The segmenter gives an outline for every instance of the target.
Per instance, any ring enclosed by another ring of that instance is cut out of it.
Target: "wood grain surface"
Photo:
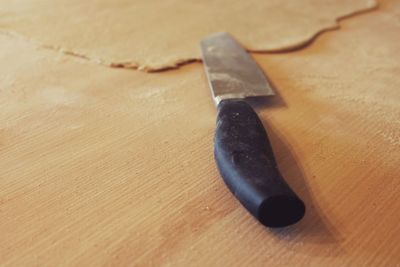
[[[262,226],[245,211],[227,189],[220,178],[213,159],[213,137],[216,113],[201,64],[195,63],[178,70],[151,74],[130,70],[113,69],[41,48],[14,36],[0,35],[0,147],[0,266],[399,266],[400,260],[400,163],[400,1],[382,1],[378,10],[341,21],[341,30],[323,34],[307,48],[286,54],[254,54],[255,58],[275,85],[279,96],[254,103],[269,133],[281,172],[298,194],[305,200],[307,211],[305,218],[298,224],[284,229],[270,230]]]

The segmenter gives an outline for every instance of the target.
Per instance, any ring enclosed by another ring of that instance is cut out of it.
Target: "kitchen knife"
[[[253,109],[245,100],[248,97],[257,97],[274,95],[272,88],[263,72],[252,58],[240,45],[237,41],[227,33],[217,33],[202,40],[200,44],[205,70],[218,112],[214,142],[214,155],[220,173],[227,186],[247,210],[263,224],[268,227],[282,227],[296,223],[304,216],[305,206],[303,202],[294,192],[280,175],[267,134],[262,123]]]

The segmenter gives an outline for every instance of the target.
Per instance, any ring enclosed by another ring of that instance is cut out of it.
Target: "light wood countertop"
[[[5,266],[399,266],[400,261],[400,17],[400,2],[383,1],[378,10],[341,21],[341,30],[325,33],[303,50],[282,54],[254,54],[255,58],[267,73],[280,96],[255,105],[269,132],[281,172],[307,204],[306,217],[298,224],[284,229],[268,230],[252,218],[230,193],[220,178],[213,159],[213,137],[216,113],[201,64],[194,63],[172,71],[150,74],[132,70],[113,69],[37,47],[15,37],[0,35],[1,80],[0,89],[0,265]]]

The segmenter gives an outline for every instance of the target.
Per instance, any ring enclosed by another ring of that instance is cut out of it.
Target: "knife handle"
[[[296,223],[304,216],[305,210],[305,206],[303,202],[288,185],[282,177],[279,172],[267,134],[262,123],[251,106],[244,101],[235,100],[224,100],[219,103],[218,108],[217,124],[214,142],[214,153],[216,162],[221,175],[225,183],[231,191],[247,210],[263,224],[268,227],[281,227],[290,225]]]

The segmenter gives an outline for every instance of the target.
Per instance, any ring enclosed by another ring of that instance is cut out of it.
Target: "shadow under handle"
[[[283,227],[296,223],[304,216],[305,210],[305,206],[303,202],[288,185],[279,172],[267,134],[262,123],[251,106],[244,101],[235,100],[224,100],[219,103],[218,108],[217,124],[214,142],[214,153],[216,162],[221,175],[225,183],[231,191],[247,210],[263,224],[268,227]]]

